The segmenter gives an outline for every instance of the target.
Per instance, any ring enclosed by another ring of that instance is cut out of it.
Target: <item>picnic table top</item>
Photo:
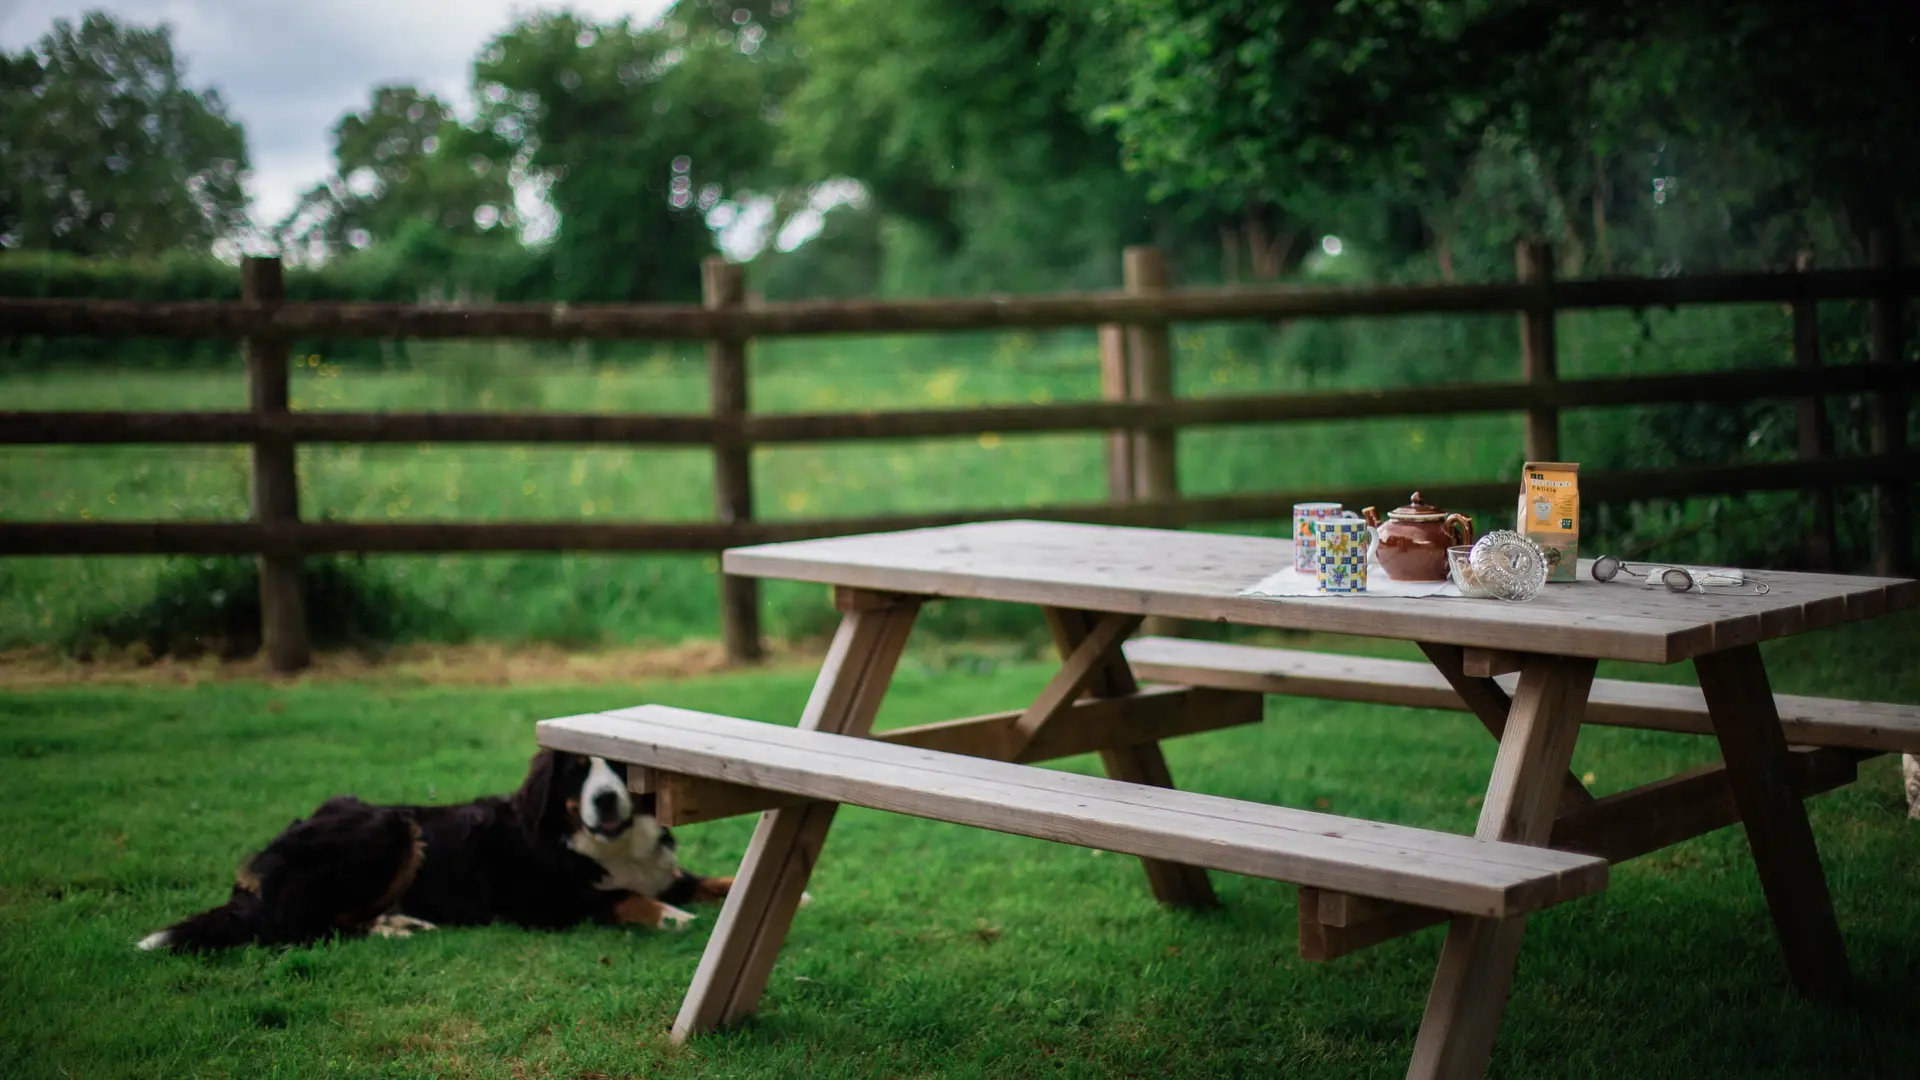
[[[722,566],[731,575],[812,582],[929,597],[973,598],[1047,606],[1370,636],[1610,660],[1669,664],[1717,651],[1920,606],[1920,581],[1775,571],[1761,573],[1771,592],[1712,588],[1703,593],[1675,594],[1620,581],[1603,584],[1590,579],[1583,559],[1578,582],[1551,585],[1527,604],[1448,597],[1243,597],[1237,593],[1292,562],[1292,541],[1239,535],[1016,520],[752,546],[725,551]]]

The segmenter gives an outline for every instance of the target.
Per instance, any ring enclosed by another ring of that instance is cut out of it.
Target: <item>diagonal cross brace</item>
[[[1069,708],[1101,671],[1111,657],[1118,655],[1121,644],[1142,622],[1141,615],[1107,614],[1101,616],[1086,637],[1071,652],[1054,677],[1009,731],[1006,760],[1016,760],[1043,727]]]

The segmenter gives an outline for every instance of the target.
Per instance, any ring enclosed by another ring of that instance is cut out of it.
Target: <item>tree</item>
[[[1680,230],[1694,240],[1754,240],[1779,213],[1825,202],[1859,223],[1885,216],[1901,179],[1920,165],[1911,119],[1920,103],[1919,14],[1913,6],[1862,0],[1802,6],[1745,0],[1627,0],[1609,4],[1567,4],[1546,0],[1351,0],[1335,5],[1292,0],[1117,0],[1113,10],[1126,29],[1128,77],[1100,113],[1117,131],[1132,163],[1162,190],[1261,195],[1374,227],[1409,214],[1419,227],[1397,230],[1403,250],[1446,246],[1458,232],[1553,235],[1576,261],[1611,267],[1625,208],[1645,250],[1661,249],[1663,266],[1679,259],[1673,227],[1693,209],[1699,223]],[[1775,247],[1804,243],[1812,227],[1803,219],[1773,237]],[[1706,257],[1728,258],[1729,245],[1709,242]]]
[[[393,240],[418,221],[462,236],[478,236],[496,229],[509,236],[518,224],[511,177],[515,149],[494,133],[462,125],[443,102],[408,85],[375,87],[367,108],[345,114],[333,129],[336,171],[305,195],[279,227],[284,245],[296,252],[332,253]]]
[[[1147,200],[1146,184],[1123,173],[1112,135],[1091,128],[1073,100],[1082,65],[1094,58],[1087,22],[1024,0],[962,6],[923,0],[811,0],[793,27],[796,48],[805,51],[804,71],[783,109],[786,158],[807,175],[855,177],[871,193],[876,211],[913,227],[925,252],[895,251],[920,279],[904,288],[967,291],[1034,288],[1089,273],[1079,284],[1106,283],[1117,273],[1120,245],[1154,238],[1158,215]],[[913,237],[895,235],[894,246],[913,245]]]
[[[77,25],[62,19],[31,50],[0,58],[0,243],[12,247],[89,255],[147,255],[178,248],[204,248],[246,226],[247,199],[240,180],[248,162],[245,138],[216,91],[191,89],[166,25],[148,28],[120,24],[108,15],[92,11]]]
[[[1119,140],[1091,114],[1120,87],[1115,59],[1124,43],[1123,28],[1096,0],[1011,0],[959,5],[923,0],[811,0],[794,26],[795,48],[805,50],[804,72],[785,108],[786,153],[797,168],[812,174],[856,177],[872,193],[877,211],[913,229],[893,234],[895,286],[915,291],[1032,290],[1115,285],[1124,244],[1154,242],[1186,257],[1188,279],[1206,274],[1215,255],[1223,256],[1222,276],[1276,277],[1298,253],[1286,221],[1267,204],[1183,189],[1155,203],[1148,178],[1124,170]]]
[[[751,198],[780,191],[789,178],[774,165],[775,129],[790,57],[768,46],[770,31],[747,6],[717,5],[643,29],[626,20],[598,26],[570,14],[537,14],[506,32],[484,51],[475,69],[485,127],[517,151],[531,176],[541,179],[560,220],[549,250],[559,294],[578,299],[688,300],[699,296],[699,260],[716,249],[713,228],[726,224]],[[785,5],[767,4],[767,18],[784,17]]]

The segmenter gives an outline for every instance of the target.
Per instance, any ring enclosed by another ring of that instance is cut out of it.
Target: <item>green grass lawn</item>
[[[1226,1076],[1396,1077],[1403,1072],[1441,939],[1437,928],[1324,966],[1296,958],[1293,890],[1272,883],[1215,874],[1224,909],[1200,916],[1157,908],[1133,859],[850,808],[842,813],[755,1022],[677,1049],[665,1033],[712,925],[712,909],[686,934],[598,929],[542,934],[495,927],[195,959],[135,953],[136,938],[221,897],[236,862],[293,818],[338,791],[382,801],[458,800],[515,786],[531,749],[534,719],[653,700],[785,723],[798,716],[812,672],[790,667],[622,687],[457,688],[394,680],[38,690],[0,696],[0,1077],[163,1077]],[[1813,1006],[1792,995],[1741,834],[1729,829],[1617,868],[1610,891],[1533,918],[1491,1074],[1509,1077],[1912,1077],[1920,1044],[1920,823],[1906,821],[1895,759],[1867,763],[1860,782],[1811,804],[1860,993],[1852,1007]],[[1472,828],[1494,745],[1460,715],[1304,702],[1271,702],[1267,723],[1169,743],[1171,768],[1183,786],[1214,793],[1463,831]],[[1910,662],[1920,617],[1903,616],[1783,644],[1770,650],[1778,690],[1920,702],[1920,674]],[[883,727],[1019,705],[1045,682],[1044,665],[943,648],[915,648],[883,712]],[[1590,728],[1574,763],[1600,793],[1617,790],[1712,758],[1710,740]],[[705,872],[726,872],[743,852],[751,821],[738,819],[682,829],[686,861]]]

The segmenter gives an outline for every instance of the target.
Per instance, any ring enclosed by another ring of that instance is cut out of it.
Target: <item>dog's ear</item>
[[[541,749],[531,759],[528,772],[522,784],[511,797],[511,804],[518,819],[530,838],[537,839],[560,831],[553,819],[556,813],[552,796],[552,789],[556,768],[556,753],[549,749]]]

